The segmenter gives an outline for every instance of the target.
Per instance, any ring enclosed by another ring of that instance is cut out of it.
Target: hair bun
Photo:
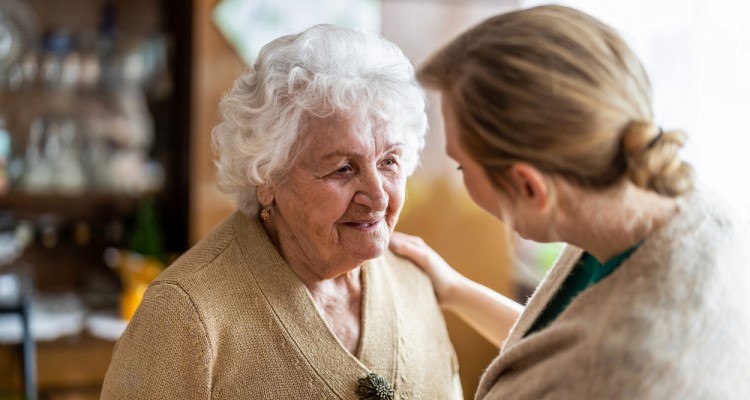
[[[680,158],[680,151],[686,142],[687,136],[684,132],[679,130],[663,131],[649,123],[636,121],[629,124],[623,134],[622,141],[627,167],[627,175],[634,184],[642,188],[647,189],[666,196],[676,197],[686,193],[693,188],[695,179],[692,166]]]

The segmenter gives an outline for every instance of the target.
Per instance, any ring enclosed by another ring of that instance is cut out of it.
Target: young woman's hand
[[[398,232],[394,232],[391,238],[390,247],[392,251],[411,260],[425,271],[431,278],[438,302],[442,307],[455,313],[491,342],[499,347],[504,340],[513,324],[523,309],[521,305],[510,299],[488,288],[465,277],[456,271],[420,238]]]
[[[394,232],[391,237],[390,245],[390,249],[397,254],[409,259],[425,271],[431,279],[439,304],[444,307],[449,307],[454,293],[457,287],[465,277],[456,271],[437,253],[424,242],[422,238],[398,232]]]

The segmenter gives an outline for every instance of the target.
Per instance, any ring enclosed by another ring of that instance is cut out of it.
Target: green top
[[[544,328],[553,322],[582,291],[604,279],[612,273],[618,267],[638,248],[639,244],[610,259],[607,263],[602,264],[593,256],[587,252],[583,254],[550,302],[526,334],[526,336]]]

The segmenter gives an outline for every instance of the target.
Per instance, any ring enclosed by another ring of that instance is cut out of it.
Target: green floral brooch
[[[370,373],[365,377],[359,379],[359,385],[357,389],[357,393],[359,396],[360,400],[393,400],[393,389],[386,379],[374,373]]]

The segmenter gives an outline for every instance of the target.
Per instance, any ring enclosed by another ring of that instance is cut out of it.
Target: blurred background
[[[373,30],[399,45],[415,65],[459,32],[492,15],[541,3],[535,0],[196,0],[185,2],[174,0],[0,0],[0,399],[96,399],[115,344],[148,284],[171,262],[233,211],[233,203],[216,189],[209,144],[211,128],[216,124],[218,100],[265,42],[322,21]],[[750,3],[743,0],[577,0],[560,2],[591,13],[618,28],[642,58],[653,80],[657,123],[666,128],[683,128],[692,136],[686,154],[699,170],[699,179],[721,191],[742,210],[750,211],[750,190],[742,173],[750,170],[748,117],[750,113]],[[421,236],[465,275],[523,303],[561,248],[559,244],[542,245],[507,236],[502,226],[472,204],[463,188],[454,163],[446,158],[438,98],[430,93],[430,131],[422,165],[408,183],[407,201],[398,229]],[[498,351],[451,314],[446,317],[459,359],[466,398],[472,398],[482,371]]]

